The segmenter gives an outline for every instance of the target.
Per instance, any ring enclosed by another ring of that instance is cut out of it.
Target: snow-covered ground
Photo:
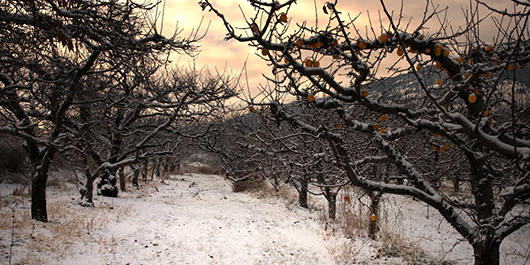
[[[325,225],[321,220],[322,213],[299,208],[281,198],[232,192],[231,183],[218,176],[190,174],[144,185],[141,189],[119,194],[118,198],[95,197],[96,208],[84,208],[77,205],[78,194],[74,187],[53,188],[48,191],[48,208],[50,222],[45,224],[29,219],[29,197],[11,197],[13,185],[0,184],[0,198],[2,202],[0,226],[1,264],[8,264],[11,240],[12,208],[18,202],[14,209],[16,218],[12,264],[402,264],[402,259],[384,257],[378,254],[378,243],[367,239],[358,238],[351,240]],[[437,214],[420,203],[399,197],[385,198],[388,206],[398,208],[399,228],[410,239],[432,256],[457,261],[459,265],[472,263],[471,249],[468,243],[463,242],[453,247],[460,237]],[[503,243],[503,256],[501,260],[507,264],[524,264],[528,250],[530,231],[526,226]],[[351,251],[354,255],[343,255],[344,249]]]

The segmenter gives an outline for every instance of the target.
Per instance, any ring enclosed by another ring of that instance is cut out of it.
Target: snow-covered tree
[[[518,72],[530,59],[527,22],[530,15],[528,3],[513,1],[513,12],[496,10],[478,1],[471,4],[466,14],[467,26],[452,32],[444,10],[427,1],[421,22],[414,27],[402,19],[402,12],[388,10],[384,0],[380,1],[381,13],[387,24],[375,29],[371,23],[364,34],[355,19],[342,14],[338,2],[329,2],[319,8],[328,17],[324,27],[309,27],[304,23],[294,24],[288,16],[296,1],[249,1],[254,8],[255,14],[245,14],[246,24],[234,26],[209,0],[199,2],[202,8],[218,15],[227,29],[227,40],[236,40],[257,48],[261,57],[268,62],[274,75],[267,79],[273,85],[269,92],[262,86],[261,98],[252,98],[248,104],[268,105],[276,120],[291,124],[294,132],[310,134],[326,141],[331,149],[335,162],[347,176],[351,184],[372,192],[381,192],[413,196],[436,209],[474,248],[475,264],[499,264],[499,245],[504,238],[530,222],[528,200],[530,196],[529,88],[518,82]],[[372,163],[389,163],[406,181],[392,184],[361,169],[357,166],[370,159]],[[467,196],[456,196],[438,188],[442,182],[454,177],[469,184],[471,193]],[[288,106],[292,97],[336,118],[317,121],[311,112],[301,115]],[[490,44],[481,38],[480,27],[485,19],[492,19],[498,33]],[[491,18],[479,16],[477,9],[492,9]],[[354,148],[358,139],[366,139],[365,149]],[[432,28],[432,20],[439,22],[438,31]],[[336,119],[344,130],[335,130]],[[380,72],[387,65],[389,75]],[[362,137],[352,137],[351,131]]]
[[[161,130],[170,126],[177,117],[178,110],[192,99],[198,103],[219,90],[215,88],[201,89],[186,87],[182,94],[176,86],[165,87],[167,95],[147,94],[135,89],[144,84],[159,66],[166,64],[170,53],[174,51],[191,54],[195,53],[196,43],[201,37],[194,34],[189,38],[179,38],[177,32],[169,39],[158,33],[157,24],[156,3],[127,1],[35,0],[0,1],[0,33],[2,44],[0,48],[0,97],[1,119],[0,132],[14,135],[25,140],[32,172],[31,205],[32,219],[47,221],[46,200],[46,184],[49,168],[56,153],[76,150],[84,154],[86,158],[95,159],[98,166],[96,171],[100,173],[117,168],[124,163],[123,156],[128,158],[119,143],[121,129],[127,126],[128,118],[146,115],[146,106],[159,113],[166,111],[157,124],[145,127],[144,134],[137,140],[133,153],[136,160],[140,158],[142,149]],[[92,144],[99,144],[110,140],[104,159],[97,148],[92,148]],[[122,112],[126,107],[137,108],[138,112]],[[196,93],[205,93],[199,97]]]

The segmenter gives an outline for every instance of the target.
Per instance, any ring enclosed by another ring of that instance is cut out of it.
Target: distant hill
[[[407,100],[425,96],[414,74],[410,73],[406,73],[379,81],[373,82],[367,85],[366,86],[370,94],[378,98],[381,96],[388,99],[397,99]],[[519,70],[515,72],[516,82],[522,85],[523,88],[527,90],[526,92],[530,94],[530,66],[526,65]],[[436,73],[423,79],[424,83],[427,87],[435,86],[438,79],[444,79],[443,76]],[[513,77],[513,71],[504,73],[504,80],[507,76],[511,80]],[[432,70],[428,68],[425,68],[420,70],[420,74]],[[435,89],[433,91],[434,96],[438,96]]]

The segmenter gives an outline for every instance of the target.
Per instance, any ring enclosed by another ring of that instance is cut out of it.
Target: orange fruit
[[[311,67],[311,66],[313,62],[311,61],[313,60],[307,59],[304,63],[306,67]]]
[[[449,144],[445,144],[444,146],[444,150],[445,148],[446,150],[449,148]]]
[[[265,48],[263,48],[261,52],[263,56],[267,56],[269,54],[269,50]]]
[[[428,53],[426,54],[430,53],[430,48],[426,48],[425,51],[425,53]]]
[[[316,60],[313,64],[313,67],[320,67],[320,63],[317,61]]]
[[[397,55],[399,56],[403,56],[404,52],[402,49],[398,49],[397,51]]]
[[[514,69],[513,65],[508,65],[507,68],[508,71],[512,71]]]
[[[362,42],[363,41],[358,41],[358,43],[357,43],[359,48],[362,50],[367,48],[367,47],[366,43]]]
[[[368,91],[362,91],[362,95],[363,97],[367,97],[368,95]]]
[[[380,133],[385,133],[386,131],[386,129],[382,129],[381,128]]]
[[[493,51],[493,47],[491,46],[487,46],[487,50],[488,52],[492,52]]]
[[[442,80],[440,79],[439,79],[435,82],[439,85],[443,84],[442,83]]]
[[[338,129],[342,128],[341,127],[341,124],[339,123],[334,126]]]
[[[440,56],[441,54],[441,50],[435,50],[435,54],[436,56]]]
[[[315,97],[314,99],[314,95],[310,95],[306,98],[309,99],[307,100],[311,102],[314,101]]]
[[[315,48],[321,48],[322,47],[322,43],[320,42],[316,42],[314,45]]]
[[[255,23],[251,25],[251,29],[254,34],[256,32],[259,31],[259,28],[258,27]]]
[[[433,135],[437,138],[440,137],[440,134],[436,133]]]
[[[461,58],[457,58],[455,59],[458,63],[462,63],[463,61],[463,59]]]
[[[300,38],[299,40],[297,40],[296,44],[298,47],[302,47],[303,46],[303,42]]]
[[[339,55],[335,54],[333,55],[333,59],[338,59],[339,57]]]
[[[436,62],[435,68],[437,69],[441,69],[441,65],[437,63]]]
[[[417,65],[416,68],[417,71],[421,70],[422,66],[421,68],[421,65]]]
[[[450,52],[449,50],[444,50],[444,52],[443,52],[445,56],[449,56]]]
[[[489,110],[485,110],[483,114],[483,116],[488,116],[489,114]]]
[[[289,63],[289,60],[286,58],[284,58],[284,63]]]
[[[470,96],[469,94],[468,101],[471,103],[475,103],[477,99],[478,98],[474,95],[476,94],[471,94]]]
[[[283,22],[287,22],[287,15],[284,13],[283,12],[280,16],[280,21]]]
[[[384,34],[379,37],[379,38],[382,43],[385,43],[387,41],[388,37],[386,34]]]
[[[434,145],[432,146],[435,151],[436,149],[437,151],[438,147]]]
[[[370,218],[371,221],[375,222],[377,218],[373,213]]]
[[[383,119],[383,117],[379,116],[378,119],[380,121],[384,120]]]

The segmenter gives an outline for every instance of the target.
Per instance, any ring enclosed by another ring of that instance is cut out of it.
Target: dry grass
[[[359,252],[360,245],[352,243],[357,239],[361,237],[364,244],[368,244],[379,250],[372,255],[375,257],[382,257],[397,258],[401,259],[408,264],[453,264],[448,261],[442,261],[441,258],[431,257],[417,245],[415,241],[407,236],[403,228],[403,213],[397,205],[383,197],[379,205],[379,212],[377,218],[378,230],[375,241],[368,239],[368,230],[371,214],[369,206],[370,204],[370,198],[361,189],[349,187],[342,190],[337,197],[337,219],[332,221],[327,218],[327,211],[320,211],[320,219],[324,223],[326,231],[333,234],[339,232],[352,240],[349,244],[340,245],[334,249],[330,249],[331,254],[333,252],[338,263],[347,263],[355,259]],[[346,195],[350,199],[347,201],[343,200]]]
[[[7,256],[11,238],[12,212],[7,206],[16,203],[13,257],[14,264],[37,264],[61,258],[65,255],[82,251],[78,246],[95,245],[106,251],[112,251],[113,241],[111,235],[105,235],[94,232],[103,230],[109,222],[118,222],[119,219],[132,214],[131,207],[119,207],[105,203],[101,203],[96,207],[79,207],[75,199],[63,196],[49,196],[47,209],[49,222],[45,223],[35,221],[31,219],[29,198],[22,196],[9,196],[1,196],[2,204],[0,211],[0,243],[3,257]],[[54,253],[51,255],[35,255],[40,252],[45,253]]]
[[[232,188],[233,192],[243,192],[262,193],[268,193],[268,188],[263,177],[257,175],[253,175],[248,178],[248,179],[234,183]]]

